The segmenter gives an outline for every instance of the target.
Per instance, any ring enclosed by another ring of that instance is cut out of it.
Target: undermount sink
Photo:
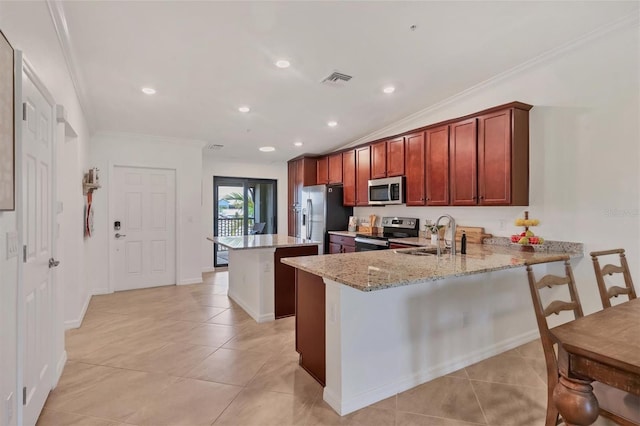
[[[419,256],[432,256],[437,255],[437,247],[420,247],[422,248],[409,249],[395,250],[395,252],[401,254],[405,254]],[[450,248],[441,248],[441,254],[446,254],[450,252]]]

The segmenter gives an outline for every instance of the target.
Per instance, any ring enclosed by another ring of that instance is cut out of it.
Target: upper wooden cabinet
[[[405,137],[406,160],[405,165],[406,176],[405,189],[407,206],[425,206],[425,146],[424,132],[413,134]]]
[[[337,154],[333,154],[328,157],[328,184],[339,184],[343,182],[343,169],[342,152]]]
[[[371,166],[370,147],[369,146],[356,149],[356,206],[364,206],[368,205],[368,182],[371,177]]]
[[[449,204],[449,126],[443,126],[438,128],[432,129],[426,131],[426,205],[435,206],[445,206]]]
[[[325,184],[329,183],[329,175],[328,158],[326,155],[325,157],[321,157],[317,159],[317,171],[316,184]]]
[[[529,153],[528,110],[517,108],[511,108],[483,115],[478,118],[478,192],[480,205],[528,205],[529,183]]]
[[[343,168],[343,204],[346,206],[356,206],[356,154],[355,150],[342,152]]]
[[[405,137],[400,137],[387,141],[386,144],[387,151],[386,156],[386,177],[403,176],[405,173]]]
[[[477,205],[477,119],[473,118],[450,124],[450,146],[449,157],[450,163],[451,205]]]
[[[317,176],[317,163],[315,158],[304,157],[298,159],[292,160],[288,162],[288,235],[293,236],[300,235],[301,227],[302,188],[305,186],[315,185]]]
[[[371,145],[371,179],[381,178],[385,178],[387,175],[387,141],[383,141]]]

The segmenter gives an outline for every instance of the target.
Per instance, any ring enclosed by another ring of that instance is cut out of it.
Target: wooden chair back
[[[556,343],[550,333],[547,318],[553,314],[558,314],[563,311],[573,311],[574,318],[579,318],[584,315],[577,291],[572,269],[567,255],[561,255],[543,260],[530,260],[525,262],[527,273],[536,319],[540,333],[546,363],[548,392],[547,410],[545,426],[553,426],[559,423],[559,414],[553,401],[553,391],[559,380],[558,362],[554,347]],[[545,306],[540,295],[540,290],[546,287],[561,286],[568,285],[570,300],[566,301],[554,300]],[[537,281],[532,266],[540,264],[546,264],[564,261],[565,276],[546,275]]]
[[[637,297],[630,273],[624,249],[614,249],[612,250],[590,252],[592,259],[598,287],[602,304],[605,309],[611,307],[611,298],[616,297],[622,294],[626,294],[630,300]],[[613,285],[608,288],[605,282],[604,277],[608,275],[618,274],[619,273],[623,275],[624,287]],[[607,264],[603,267],[600,266],[599,259],[600,256],[614,255],[619,253],[620,261],[620,266],[611,264]]]

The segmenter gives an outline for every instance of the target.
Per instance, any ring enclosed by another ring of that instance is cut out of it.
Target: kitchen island
[[[323,398],[337,413],[344,415],[433,379],[533,340],[538,334],[523,264],[529,258],[545,258],[568,253],[574,258],[582,258],[582,244],[559,245],[555,251],[526,252],[508,245],[468,244],[468,255],[415,255],[416,249],[388,250],[287,259],[282,262],[297,268],[298,303],[304,303],[304,314],[296,317],[296,349],[301,353],[301,365],[325,386]],[[318,339],[324,343],[319,348]]]
[[[318,243],[307,240],[276,234],[267,235],[253,235],[230,237],[208,237],[207,239],[229,249],[229,297],[240,306],[257,322],[265,322],[295,314],[295,269],[280,262],[280,258],[287,257],[318,255]]]

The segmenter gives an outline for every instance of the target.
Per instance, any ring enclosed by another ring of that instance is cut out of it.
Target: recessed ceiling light
[[[148,95],[152,95],[156,93],[156,90],[152,88],[148,87],[144,87],[140,90],[142,90],[142,92]]]
[[[238,111],[244,113],[246,113],[250,111],[250,108],[247,106],[242,106],[238,108]]]
[[[387,94],[390,94],[394,92],[395,91],[395,87],[393,86],[387,86],[383,88],[383,92]]]
[[[287,60],[281,59],[276,62],[275,65],[280,68],[287,68],[290,66],[290,62]]]
[[[303,145],[303,143],[298,141],[299,142],[295,142],[294,145],[294,146],[299,147]]]
[[[260,147],[259,150],[263,152],[271,152],[275,151],[275,148],[271,146],[263,146],[265,147]]]
[[[327,122],[327,124],[329,127],[336,127],[338,123],[335,121],[331,121]]]

